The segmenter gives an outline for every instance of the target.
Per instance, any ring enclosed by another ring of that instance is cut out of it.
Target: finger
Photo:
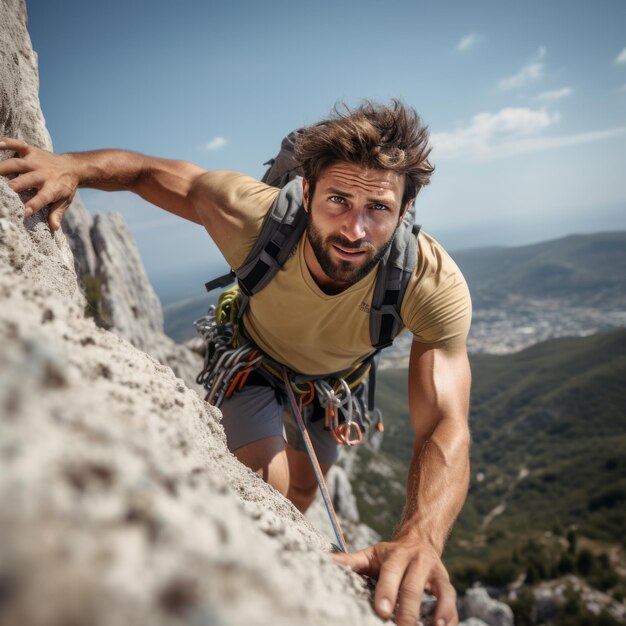
[[[34,172],[28,172],[13,179],[8,183],[10,188],[17,193],[20,193],[28,189],[40,188],[43,184],[43,180],[40,173]]]
[[[68,200],[63,199],[54,203],[50,206],[50,210],[49,214],[48,219],[49,226],[52,231],[56,231],[60,228],[62,220],[65,210],[69,204]]]
[[[437,578],[432,580],[429,586],[428,591],[437,597],[437,606],[433,618],[433,622],[434,626],[457,626],[458,622],[458,613],[456,603],[456,591],[448,579],[444,578]]]
[[[29,151],[30,147],[27,143],[21,140],[16,139],[8,137],[2,137],[0,140],[0,149],[5,150],[12,150],[23,156]]]
[[[0,162],[0,175],[4,176],[8,176],[14,174],[19,174],[31,171],[32,168],[22,159],[17,158],[9,158]]]
[[[44,185],[31,199],[27,200],[24,204],[25,209],[24,214],[25,217],[29,217],[43,208],[59,200],[58,194],[55,194],[49,186]]]
[[[419,561],[413,561],[407,569],[401,584],[398,596],[398,608],[396,612],[396,623],[400,626],[415,626],[419,617],[419,611],[427,573]]]
[[[371,576],[377,576],[380,568],[380,563],[373,548],[371,547],[354,553],[334,553],[330,554],[331,558],[336,562],[342,565],[350,567],[354,571],[361,574],[365,574]]]
[[[407,559],[387,559],[382,565],[375,593],[375,608],[377,613],[382,617],[386,619],[391,616],[396,605],[400,586],[407,569]]]

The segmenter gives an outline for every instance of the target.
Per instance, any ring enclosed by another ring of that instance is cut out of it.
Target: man
[[[387,249],[402,218],[433,171],[428,161],[428,134],[416,113],[395,100],[389,107],[366,102],[358,109],[334,116],[304,130],[295,151],[303,170],[302,203],[308,214],[307,229],[293,253],[267,287],[251,298],[243,320],[246,333],[264,352],[293,371],[308,374],[331,374],[353,365],[371,351],[368,307],[371,302],[377,264]],[[406,507],[395,538],[353,554],[332,555],[337,562],[378,578],[374,608],[385,619],[395,611],[398,625],[416,624],[423,590],[437,595],[436,626],[457,623],[455,593],[441,559],[446,536],[463,503],[468,488],[469,460],[468,412],[470,375],[465,343],[470,321],[470,303],[466,283],[456,266],[437,242],[423,233],[419,236],[417,263],[402,304],[402,321],[414,334],[409,367],[409,409],[415,433],[414,452],[409,472]],[[255,241],[264,218],[276,198],[278,190],[235,172],[208,172],[195,165],[116,150],[54,155],[9,138],[0,141],[0,148],[17,152],[17,156],[0,163],[0,175],[17,175],[8,183],[14,191],[37,190],[25,204],[25,218],[50,205],[49,225],[58,230],[64,212],[78,187],[133,191],[161,208],[204,226],[232,267],[239,268]],[[251,385],[222,405],[229,446],[237,457],[305,511],[317,492],[311,464],[296,437],[282,429],[282,404],[272,388]],[[329,435],[314,423],[311,428],[315,447],[324,472],[336,458],[336,447]]]

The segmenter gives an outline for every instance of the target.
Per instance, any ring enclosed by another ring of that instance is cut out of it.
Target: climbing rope
[[[344,553],[348,552],[344,537],[332,503],[324,477],[305,425],[301,412],[292,389],[288,374],[287,369],[283,367],[282,372],[282,378],[286,388],[290,406],[300,430],[308,454],[311,461],[318,484],[336,537],[340,548]]]

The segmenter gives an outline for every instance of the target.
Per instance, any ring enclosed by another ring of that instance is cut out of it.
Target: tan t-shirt
[[[271,357],[296,371],[307,374],[325,374],[348,369],[372,350],[369,331],[369,312],[375,284],[375,270],[339,294],[327,295],[317,285],[304,261],[304,235],[292,255],[266,287],[251,298],[244,316],[244,324],[252,339]],[[442,247],[423,231],[418,238],[418,252],[416,268],[409,282],[401,309],[402,320],[418,341],[429,344],[461,345],[465,343],[471,320],[471,302],[467,285],[459,269]],[[256,239],[265,215],[270,209],[279,191],[245,175],[233,172],[212,172],[202,177],[206,186],[202,196],[206,209],[202,216],[206,228],[229,264],[236,269],[242,264]]]

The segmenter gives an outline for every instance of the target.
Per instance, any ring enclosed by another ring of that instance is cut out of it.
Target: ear
[[[303,183],[303,205],[304,209],[308,212],[309,208],[310,190],[310,188],[307,180],[303,178],[302,185]]]
[[[404,217],[411,206],[415,201],[415,197],[407,201],[401,211],[399,218],[398,225],[401,224]]]

